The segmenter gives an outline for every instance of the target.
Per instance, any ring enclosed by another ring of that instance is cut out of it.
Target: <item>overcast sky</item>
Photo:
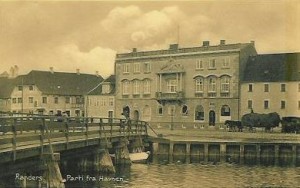
[[[259,53],[300,52],[300,0],[270,1],[211,1],[205,1],[192,1],[188,2],[180,1],[147,2],[137,1],[104,1],[74,2],[70,1],[64,2],[55,1],[27,2],[6,2],[0,1],[0,72],[9,71],[10,67],[15,65],[19,66],[19,74],[27,73],[31,70],[48,70],[53,66],[55,71],[74,72],[78,69],[83,73],[93,73],[98,72],[105,77],[113,73],[115,53],[130,52],[135,47],[141,50],[167,49],[170,44],[179,42],[179,46],[184,47],[201,46],[203,40],[209,40],[213,44],[218,44],[220,39],[225,39],[227,43],[235,43],[255,41],[256,48]]]

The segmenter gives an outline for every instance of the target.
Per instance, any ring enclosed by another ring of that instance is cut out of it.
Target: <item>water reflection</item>
[[[158,187],[162,188],[177,187],[197,187],[201,188],[214,187],[295,187],[299,187],[300,183],[300,167],[291,167],[256,165],[252,166],[246,165],[241,165],[233,163],[224,163],[204,162],[197,159],[194,162],[191,157],[191,163],[186,163],[185,159],[178,156],[173,157],[173,163],[169,162],[169,155],[159,155],[161,156],[152,157],[148,164],[133,164],[130,166],[116,166],[116,174],[110,176],[98,174],[94,172],[86,172],[85,175],[101,177],[101,176],[122,178],[122,181],[107,181],[85,182],[67,182],[65,187],[109,187],[119,187],[130,188],[141,187],[149,188]],[[73,174],[80,173],[78,172],[72,172]]]

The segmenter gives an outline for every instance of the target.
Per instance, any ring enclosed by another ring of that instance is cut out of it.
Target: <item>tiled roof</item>
[[[15,79],[1,78],[0,79],[0,98],[9,98],[11,93],[13,90],[15,86],[16,81]]]
[[[65,95],[84,95],[93,88],[103,81],[103,77],[99,76],[87,74],[68,73],[62,72],[54,72],[52,73],[48,71],[37,71],[33,70],[28,74],[19,76],[13,79],[9,79],[0,78],[0,84],[2,83],[2,86],[0,85],[0,96],[4,97],[5,96],[10,95],[14,87],[22,84],[27,85],[36,85],[39,90],[44,94]]]
[[[300,53],[284,53],[280,54],[266,54],[254,56],[250,56],[247,62],[244,77],[242,81],[245,82],[268,82],[291,81],[300,81]]]
[[[110,76],[103,81],[103,82],[93,89],[87,94],[91,95],[111,95],[115,93],[115,75],[112,75]],[[110,85],[111,89],[109,93],[105,93],[105,94],[102,92],[102,86],[104,83],[108,83]]]

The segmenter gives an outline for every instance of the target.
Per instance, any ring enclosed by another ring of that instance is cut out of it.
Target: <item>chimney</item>
[[[50,71],[53,75],[54,71],[53,67],[50,67]]]
[[[133,53],[137,52],[137,48],[133,48],[132,51]]]
[[[15,73],[15,77],[18,76],[18,71],[19,69],[17,65],[15,65],[14,68]]]
[[[208,47],[209,45],[209,41],[203,41],[203,45],[204,47]]]
[[[250,41],[253,46],[255,46],[255,41],[253,40],[251,41]]]
[[[220,45],[225,45],[225,40],[220,40]]]
[[[177,50],[179,45],[177,44],[170,44],[169,49],[170,50]]]
[[[76,69],[76,74],[79,75],[80,75],[80,69]]]
[[[15,77],[15,71],[14,67],[11,67],[10,70],[10,77],[13,78]]]

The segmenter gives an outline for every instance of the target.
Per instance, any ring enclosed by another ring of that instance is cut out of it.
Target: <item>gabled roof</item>
[[[115,92],[115,75],[112,75],[110,76],[103,81],[103,82],[99,84],[94,88],[90,91],[89,90],[88,95],[113,95]],[[105,85],[103,84],[108,84],[110,85],[110,89],[111,89],[109,93],[103,93],[102,90],[102,85]]]
[[[268,82],[291,81],[300,81],[300,53],[284,53],[280,54],[267,54],[252,56],[249,57],[245,70],[244,79],[243,77],[242,82]]]
[[[16,80],[14,79],[4,78],[4,77],[2,78],[1,76],[0,81],[0,98],[10,98],[10,96],[15,86]]]
[[[0,78],[0,97],[9,97],[14,88],[14,87],[22,85],[35,85],[43,94],[64,95],[84,95],[93,88],[103,81],[103,78],[100,76],[85,74],[70,73],[60,72],[38,71],[33,70],[26,75],[22,75],[17,77],[13,79]]]

